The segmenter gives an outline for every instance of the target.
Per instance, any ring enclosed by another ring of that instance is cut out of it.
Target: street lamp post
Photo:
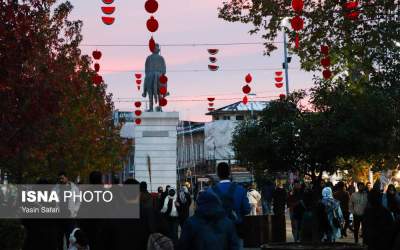
[[[289,86],[288,69],[288,61],[287,48],[286,33],[283,27],[283,34],[284,52],[284,60],[285,78],[286,92],[286,96],[290,95],[289,94]]]

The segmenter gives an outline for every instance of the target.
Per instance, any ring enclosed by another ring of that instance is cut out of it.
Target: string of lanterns
[[[149,19],[147,20],[146,25],[147,29],[152,33],[156,32],[158,30],[159,26],[159,24],[157,20],[151,15]],[[150,14],[154,14],[158,9],[158,2],[155,0],[147,0],[145,3],[145,10]],[[149,50],[152,52],[154,52],[155,46],[155,41],[153,37],[153,35],[151,35],[151,37],[149,41]]]
[[[108,15],[112,15],[115,11],[116,10],[115,6],[107,6],[114,2],[114,0],[102,0],[104,4],[108,5],[106,6],[102,6],[101,9],[103,13],[104,14],[109,16],[102,16],[102,20],[104,24],[108,25],[112,25],[114,23],[115,19],[114,17]]]
[[[142,79],[141,81],[142,74],[140,73],[135,73],[135,74],[137,89],[140,90]]]
[[[142,114],[142,112],[140,108],[141,108],[141,103],[140,101],[136,101],[134,104],[136,108],[135,113],[134,111],[135,115],[135,123],[136,125],[140,125],[141,123],[141,118],[140,118]]]
[[[160,87],[159,92],[161,96],[161,98],[159,100],[159,105],[162,107],[166,106],[168,102],[166,98],[165,99],[167,92],[167,87],[168,77],[164,74],[162,75],[161,75],[159,79],[160,81],[161,86]]]
[[[322,73],[324,79],[327,80],[331,78],[332,74],[332,73],[329,68],[331,64],[330,58],[329,55],[329,47],[326,45],[321,45],[320,49],[321,53],[324,57],[322,58],[320,62],[322,66],[324,69]]]
[[[245,86],[242,87],[242,90],[245,95],[242,100],[243,104],[245,104],[245,106],[248,102],[248,98],[247,96],[251,91],[251,87],[249,85],[252,81],[252,77],[250,73],[248,73],[245,77],[245,82],[246,82]]]
[[[100,85],[103,81],[103,80],[102,76],[97,73],[100,71],[100,63],[99,65],[98,60],[100,60],[102,55],[101,51],[96,50],[92,52],[92,55],[95,61],[94,67],[96,74],[92,77],[92,81],[96,86]]]
[[[215,110],[214,105],[215,97],[208,97],[207,99],[209,103],[208,104],[208,111],[210,112]]]
[[[209,49],[207,50],[210,55],[209,60],[211,64],[208,65],[208,69],[211,71],[215,71],[219,69],[219,66],[214,64],[217,62],[217,58],[214,56],[220,51],[217,49]]]
[[[303,10],[304,4],[303,0],[292,0],[292,4],[291,2],[292,7],[296,14],[290,21],[292,27],[295,32],[296,30],[295,43],[295,48],[299,48],[299,31],[303,29],[304,27],[304,21],[302,17],[300,16]]]
[[[279,89],[283,87],[283,72],[281,71],[277,71],[276,70],[274,79],[275,81],[275,87]],[[284,99],[285,97],[285,95],[284,94],[280,94],[279,97],[280,99]]]
[[[357,0],[355,1],[346,2],[343,6],[345,10],[345,17],[350,20],[357,20],[359,16],[360,12],[360,11],[357,10],[358,5],[358,1]]]

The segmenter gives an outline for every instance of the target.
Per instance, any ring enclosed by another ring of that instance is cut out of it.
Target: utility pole
[[[285,28],[283,28],[283,34],[284,52],[284,62],[285,76],[286,92],[286,96],[290,95],[289,94],[289,87],[288,70],[288,63],[287,46],[286,35]]]

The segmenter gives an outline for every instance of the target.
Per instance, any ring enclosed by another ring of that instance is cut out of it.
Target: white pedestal
[[[135,160],[134,177],[139,181],[147,181],[149,191],[156,191],[159,186],[165,187],[167,185],[176,188],[177,180],[177,168],[176,164],[177,160],[177,127],[179,119],[179,112],[144,112],[141,117],[142,123],[135,127]],[[149,164],[151,169],[149,172]],[[150,172],[151,174],[151,182],[150,179]]]

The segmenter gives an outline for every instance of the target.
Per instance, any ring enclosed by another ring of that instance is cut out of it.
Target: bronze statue
[[[166,66],[164,58],[160,54],[160,48],[158,44],[156,44],[155,48],[152,54],[147,57],[145,64],[145,74],[144,87],[142,96],[145,97],[148,95],[149,99],[149,110],[147,111],[153,112],[153,102],[155,101],[156,104],[159,103],[160,98],[162,97],[159,91],[160,87],[160,76],[166,73]],[[157,111],[161,111],[161,107],[157,107]]]

